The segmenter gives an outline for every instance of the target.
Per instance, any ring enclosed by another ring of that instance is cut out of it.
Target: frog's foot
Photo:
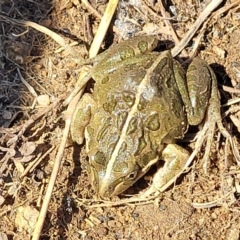
[[[164,149],[162,153],[162,157],[165,162],[164,166],[158,170],[156,174],[154,175],[152,183],[149,189],[140,196],[141,200],[143,198],[148,198],[152,196],[156,196],[165,191],[169,186],[173,184],[180,175],[185,171],[186,167],[186,163],[189,157],[189,155],[188,151],[179,146],[175,144],[168,144],[166,148]]]
[[[229,141],[234,155],[239,165],[240,161],[240,158],[238,149],[237,149],[235,141],[228,131],[223,125],[219,107],[214,103],[213,105],[212,101],[207,112],[206,117],[203,128],[202,129],[197,136],[197,140],[195,146],[195,151],[199,153],[206,139],[206,146],[204,151],[205,151],[203,158],[203,165],[204,173],[207,174],[208,172],[209,167],[210,163],[209,159],[211,150],[211,147],[213,140],[216,127],[216,124],[220,132],[226,139],[226,141]]]
[[[206,142],[205,152],[203,158],[203,165],[204,173],[207,174],[208,172],[209,167],[210,163],[209,158],[210,157],[211,147],[214,135],[215,130],[217,125],[220,132],[226,139],[226,142],[229,141],[235,158],[239,165],[240,161],[240,159],[239,152],[236,146],[235,140],[233,138],[224,126],[223,126],[221,118],[220,120],[207,122],[208,121],[206,121],[202,130],[201,137],[199,137],[197,142],[196,143],[195,147],[200,150],[206,138],[207,141]]]
[[[222,120],[220,108],[221,104],[220,103],[220,99],[218,90],[216,77],[213,71],[210,67],[206,67],[202,69],[207,69],[208,74],[212,77],[211,95],[205,116],[207,117],[205,119],[203,128],[199,134],[199,135],[196,142],[195,148],[199,152],[201,148],[206,139],[207,143],[206,141],[205,153],[203,159],[203,167],[206,175],[208,171],[210,151],[216,127],[216,124],[221,134],[230,142],[232,150],[238,164],[240,163],[240,160],[239,153],[236,147],[234,140],[228,131],[223,125]]]

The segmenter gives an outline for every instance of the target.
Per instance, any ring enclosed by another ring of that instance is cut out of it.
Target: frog
[[[188,129],[189,125],[199,125],[204,119],[207,108],[215,113],[212,119],[213,125],[221,119],[220,110],[220,99],[217,87],[217,80],[214,72],[207,62],[199,58],[195,58],[189,66],[186,72],[178,61],[174,59],[169,50],[161,52],[154,51],[159,41],[154,36],[139,36],[122,42],[111,47],[99,58],[90,71],[91,76],[95,81],[93,93],[85,93],[80,100],[76,108],[71,125],[71,134],[74,141],[81,145],[85,141],[88,158],[87,169],[93,188],[99,197],[103,199],[119,195],[129,188],[140,178],[146,174],[151,166],[160,162],[164,163],[163,167],[164,171],[160,171],[153,180],[154,188],[159,189],[182,171],[191,153],[176,143],[183,138]]]

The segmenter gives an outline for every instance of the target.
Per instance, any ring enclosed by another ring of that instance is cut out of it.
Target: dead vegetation
[[[45,207],[47,211],[42,229],[38,228],[42,239],[234,239],[239,239],[239,168],[229,143],[216,132],[210,155],[211,161],[208,175],[204,174],[202,158],[204,149],[195,157],[190,170],[181,176],[173,186],[163,193],[161,197],[153,200],[147,205],[134,203],[120,206],[114,206],[118,198],[106,203],[98,201],[90,185],[85,166],[86,156],[84,147],[62,142],[66,116],[66,107],[62,104],[76,84],[82,66],[76,60],[87,56],[93,37],[96,33],[106,5],[93,2],[59,1],[53,4],[52,1],[2,1],[0,8],[1,34],[0,62],[1,86],[0,151],[1,155],[0,166],[0,231],[2,239],[31,239],[40,211],[43,207],[43,199],[49,198],[50,202]],[[187,40],[183,40],[187,33],[192,29],[198,17],[207,7],[209,1],[187,1],[175,0],[171,4],[151,3],[142,1],[133,5],[121,2],[114,20],[108,31],[103,49],[120,40],[136,34],[157,34],[165,48],[173,48],[176,36],[186,44],[180,47],[178,43],[174,49],[176,55],[185,47],[184,57],[198,55],[207,60],[217,74],[222,100],[225,125],[231,133],[238,149],[239,129],[239,115],[238,96],[240,64],[239,60],[240,16],[240,1],[225,1],[203,18],[203,23],[194,35]],[[50,29],[64,39],[64,44],[60,44],[47,35],[24,25],[22,21],[31,21]],[[128,194],[135,194],[149,183],[151,171],[146,178],[141,180],[129,190]],[[46,190],[49,186],[49,178],[56,167],[53,192],[47,195]],[[194,142],[185,146],[194,149]],[[59,169],[55,166],[57,158],[60,164]],[[64,152],[59,152],[60,145],[63,145]]]

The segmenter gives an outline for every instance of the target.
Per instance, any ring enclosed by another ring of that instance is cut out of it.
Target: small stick
[[[119,2],[115,0],[111,0],[108,4],[106,8],[105,12],[101,20],[99,27],[92,43],[91,47],[89,51],[89,58],[92,58],[96,56],[97,55],[100,48],[102,42],[105,36],[110,23],[118,3]],[[86,84],[89,80],[90,78],[90,74],[88,74],[83,77],[85,78],[79,78],[76,85],[74,89],[69,96],[64,102],[63,105],[65,106],[70,102],[80,89],[84,88]]]
[[[217,17],[221,15],[225,12],[236,6],[240,4],[240,0],[236,0],[234,1],[230,4],[226,6],[223,7],[216,12],[213,17],[217,18]]]
[[[17,68],[17,69],[20,79],[22,82],[33,96],[35,97],[34,101],[31,107],[33,109],[36,103],[38,95],[37,94],[35,90],[23,77],[21,73],[19,68]]]
[[[114,13],[116,9],[118,2],[117,0],[111,0],[109,2],[102,18],[98,29],[93,41],[91,47],[89,51],[89,57],[91,58],[95,56],[96,56],[99,51],[101,44],[104,38],[110,23],[112,19]]]
[[[87,0],[82,0],[82,4],[83,2],[89,10],[96,16],[100,19],[102,18],[101,14],[99,14],[97,10],[95,10]]]
[[[170,23],[168,19],[169,19],[169,15],[168,17],[167,14],[163,5],[162,1],[159,1],[160,6],[160,10],[163,18],[165,19],[164,21],[169,28],[172,35],[174,41],[177,46],[180,42],[180,41],[175,31]],[[184,49],[183,48],[183,53],[184,57],[187,57],[188,55],[187,51]]]
[[[195,33],[199,28],[200,26],[204,21],[210,14],[222,1],[223,0],[212,0],[209,4],[200,15],[192,26],[191,28],[185,36],[180,42],[179,44],[172,49],[172,55],[175,56],[179,54],[186,46]]]
[[[73,114],[76,106],[84,90],[84,87],[73,99],[68,106],[65,117],[65,127],[64,129],[62,138],[54,164],[52,172],[47,189],[39,215],[38,220],[35,226],[33,234],[32,240],[38,240],[40,236],[46,215],[49,203],[50,202],[52,193],[55,183],[59,169],[63,156],[69,133]],[[80,78],[84,78],[84,77],[87,73],[82,70],[80,74]]]
[[[210,208],[218,206],[222,206],[223,205],[223,201],[226,200],[227,196],[228,198],[229,196],[234,194],[234,191],[232,190],[228,192],[228,193],[221,197],[217,199],[210,202],[201,203],[193,202],[192,205],[194,208],[201,209],[206,208]]]
[[[73,56],[79,58],[78,54],[71,48],[69,44],[67,44],[63,38],[59,35],[49,29],[34,22],[23,20],[17,19],[13,19],[4,15],[1,15],[0,13],[0,17],[1,17],[11,22],[21,26],[31,27],[49,36],[54,40],[66,50]]]
[[[27,174],[30,170],[31,173],[41,162],[44,158],[52,152],[55,147],[55,145],[53,145],[50,149],[46,150],[48,151],[46,152],[41,156],[37,157],[35,161],[31,162],[20,176],[20,178],[22,178],[27,175]]]
[[[68,106],[66,114],[65,127],[63,132],[63,136],[58,151],[53,168],[53,170],[49,182],[47,189],[39,215],[38,220],[35,226],[32,238],[32,240],[39,240],[41,232],[47,212],[48,207],[51,197],[54,186],[63,155],[70,129],[73,114],[75,110],[77,104],[84,90],[85,84],[80,91],[73,99]],[[109,2],[105,12],[107,12],[102,19],[100,26],[106,25],[108,23],[107,27],[105,26],[98,31],[92,44],[91,49],[90,57],[94,57],[97,54],[103,39],[105,36],[107,30],[110,23],[115,10],[114,5],[117,5],[117,1],[114,0]],[[89,75],[86,71],[87,68],[83,67],[80,74],[79,81]],[[111,19],[105,19],[107,17],[111,17]],[[114,8],[114,11],[110,10]],[[111,11],[111,16],[109,14]]]

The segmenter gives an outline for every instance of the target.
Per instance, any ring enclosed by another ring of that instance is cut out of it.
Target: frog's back
[[[171,53],[167,52],[161,55],[157,53],[151,53],[137,56],[131,59],[128,63],[114,71],[109,75],[98,80],[95,87],[94,98],[97,104],[97,112],[92,116],[91,121],[87,129],[90,136],[88,145],[90,161],[94,164],[101,159],[100,169],[97,169],[100,181],[108,181],[109,188],[109,181],[119,179],[116,175],[119,171],[121,176],[130,172],[135,168],[142,168],[152,161],[157,161],[159,152],[161,151],[165,143],[173,142],[175,138],[181,138],[185,130],[186,118],[181,97],[178,90],[173,74],[172,65],[173,59],[167,55]],[[100,192],[107,191],[106,190],[99,190]]]

